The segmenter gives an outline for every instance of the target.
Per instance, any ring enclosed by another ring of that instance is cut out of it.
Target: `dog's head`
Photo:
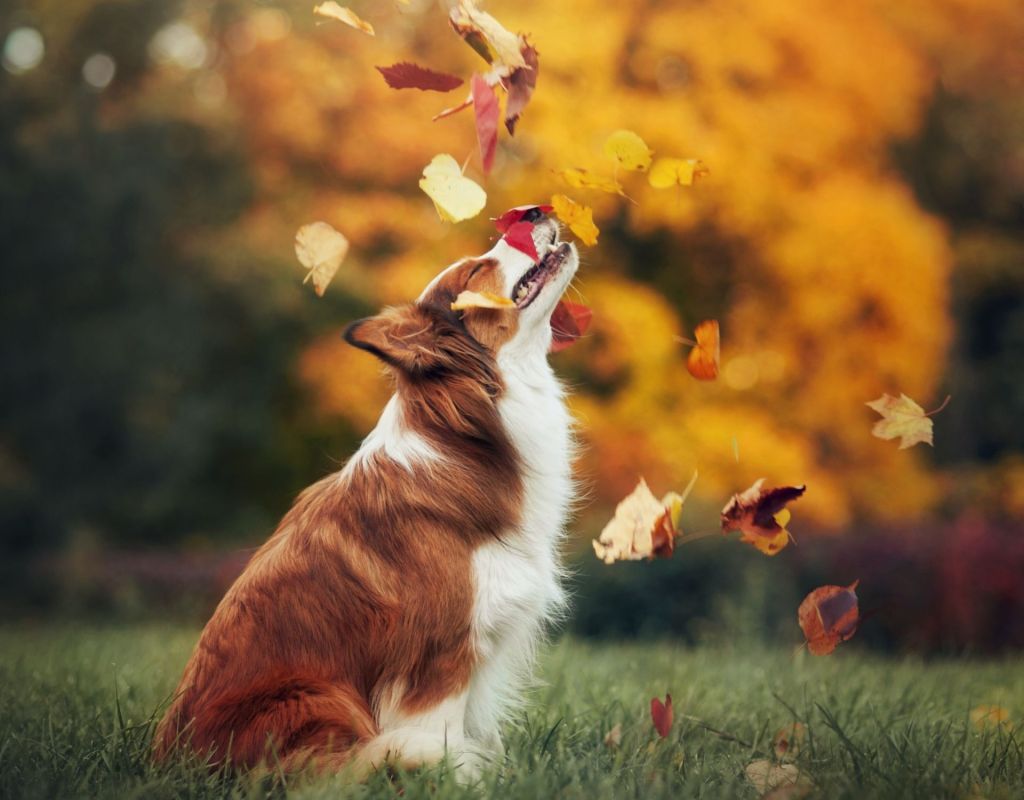
[[[479,374],[482,366],[492,367],[503,356],[526,359],[543,357],[551,343],[550,316],[579,266],[575,244],[559,241],[559,225],[535,208],[526,213],[524,220],[535,223],[532,233],[539,260],[534,260],[502,239],[487,253],[453,263],[434,278],[414,303],[386,309],[379,315],[352,323],[344,334],[347,342],[373,353],[402,374],[416,378]],[[492,293],[515,300],[515,308],[473,308],[455,312],[450,307],[460,293],[467,290]]]

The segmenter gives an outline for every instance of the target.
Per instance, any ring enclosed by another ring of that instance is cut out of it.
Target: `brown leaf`
[[[856,632],[859,620],[858,600],[855,590],[860,581],[856,581],[848,587],[830,585],[817,588],[806,596],[798,609],[798,621],[806,639],[809,651],[815,655],[826,655],[831,653],[839,643],[850,639]]]
[[[786,505],[802,496],[807,487],[781,487],[763,490],[764,479],[760,479],[744,492],[733,496],[723,509],[721,516],[722,533],[727,534],[735,529],[741,532],[741,541],[752,545],[767,555],[775,555],[788,544],[789,536],[786,526],[789,514]]]
[[[408,62],[399,62],[386,67],[377,66],[376,68],[382,75],[389,86],[394,89],[406,89],[410,88],[428,91],[449,92],[462,85],[464,80],[454,75],[440,72]]]
[[[622,735],[622,728],[621,723],[617,723],[608,731],[603,740],[605,747],[611,750],[617,749],[621,745]]]
[[[507,76],[502,79],[502,84],[508,93],[505,116],[505,125],[510,135],[514,135],[517,121],[529,103],[536,86],[539,70],[538,51],[524,40],[521,49],[521,53],[526,66],[513,69]]]
[[[713,380],[718,377],[720,357],[720,328],[717,320],[705,320],[697,325],[694,332],[696,344],[691,350],[687,359],[687,369],[691,375],[699,380]]]
[[[774,750],[777,758],[781,760],[794,760],[799,753],[806,738],[806,727],[800,722],[793,723],[777,731],[773,739]]]

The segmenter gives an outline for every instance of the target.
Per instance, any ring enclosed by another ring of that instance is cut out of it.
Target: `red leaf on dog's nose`
[[[481,75],[474,75],[471,82],[471,89],[475,114],[477,135],[484,173],[489,173],[492,167],[497,143],[497,135],[500,113],[499,102],[496,94],[493,89]]]
[[[511,224],[505,232],[504,239],[508,245],[524,253],[528,256],[535,262],[539,260],[539,257],[533,237],[532,233],[535,226],[532,222],[522,221]]]
[[[515,207],[509,210],[494,220],[496,229],[503,234],[508,230],[510,226],[520,221],[529,212],[535,209],[540,210],[544,214],[551,212],[553,207],[549,204],[533,204]]]
[[[587,331],[592,319],[592,311],[589,307],[561,299],[551,317],[551,326],[553,335],[552,342],[549,352],[558,352],[569,347]]]
[[[667,694],[664,705],[658,698],[652,698],[651,703],[651,716],[655,728],[661,738],[666,738],[671,729],[673,722],[673,707],[671,694]]]

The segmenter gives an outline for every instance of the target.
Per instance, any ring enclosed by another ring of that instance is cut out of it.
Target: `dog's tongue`
[[[553,336],[549,352],[558,352],[569,347],[587,331],[592,318],[592,311],[589,307],[561,299],[553,312],[550,322]],[[494,220],[496,229],[503,234],[503,238],[509,246],[521,251],[535,261],[540,260],[532,234],[535,223],[523,219],[530,211],[537,209],[546,214],[552,210],[553,206],[546,204],[513,207]]]

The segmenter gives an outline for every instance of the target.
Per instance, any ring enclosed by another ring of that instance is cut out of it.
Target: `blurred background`
[[[512,140],[502,134],[493,175],[481,176],[471,112],[432,124],[430,116],[462,96],[390,90],[373,67],[408,59],[467,78],[485,64],[451,32],[438,2],[352,2],[378,36],[314,20],[311,1],[12,0],[0,12],[0,600],[14,618],[188,616],[200,621],[304,485],[339,467],[373,425],[390,389],[375,360],[339,340],[347,321],[413,297],[445,263],[489,248],[492,215],[564,191],[594,207],[601,242],[584,252],[577,297],[595,310],[589,336],[552,360],[572,387],[590,499],[571,528],[576,600],[569,629],[587,636],[675,636],[691,641],[745,637],[797,644],[796,605],[817,584],[860,582],[863,646],[920,651],[987,651],[1024,646],[1024,55],[1024,17],[1016,0],[872,0],[843,4],[818,0],[491,1],[486,7],[512,31],[527,31],[540,53],[539,87]],[[797,543],[773,559],[715,536],[679,548],[672,561],[603,566],[588,544],[641,474],[658,493],[683,487],[696,467],[701,476],[683,519],[688,533],[714,529],[724,500],[756,479],[809,485],[790,526]],[[574,166],[609,172],[600,147],[610,131],[632,128],[659,154],[701,158],[711,171],[695,188],[661,192],[624,177],[635,202],[565,188],[551,170]],[[485,214],[459,226],[442,223],[416,183],[423,167],[439,152],[452,153],[489,192]],[[935,446],[902,450],[869,434],[876,415],[863,405],[883,393],[905,392],[929,409],[954,398],[935,420]],[[324,298],[315,297],[293,255],[295,230],[323,219],[349,236],[353,251]],[[722,375],[713,385],[694,381],[684,370],[685,348],[673,340],[707,317],[722,320]]]

